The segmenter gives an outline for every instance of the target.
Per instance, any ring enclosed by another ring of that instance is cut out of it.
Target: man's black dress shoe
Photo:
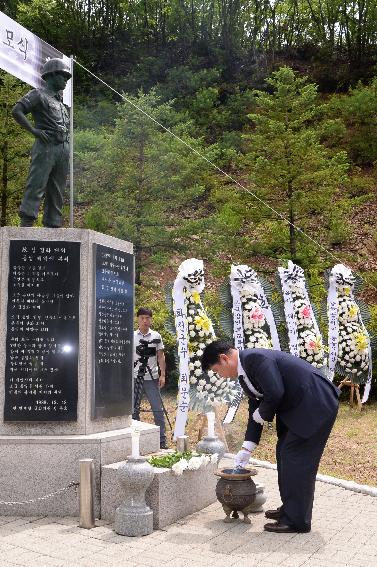
[[[265,513],[265,517],[268,519],[275,520],[279,520],[281,512],[279,507],[278,509],[268,510]]]
[[[166,450],[167,448],[168,450],[168,446],[166,442],[161,442],[160,445],[160,449]]]
[[[310,528],[299,529],[293,526],[288,525],[281,523],[277,522],[275,523],[268,523],[264,525],[264,527],[265,531],[277,533],[307,533],[311,531]]]

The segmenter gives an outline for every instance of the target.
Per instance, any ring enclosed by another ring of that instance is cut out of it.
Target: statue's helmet
[[[69,68],[67,64],[62,59],[58,58],[52,58],[47,61],[44,65],[42,69],[41,76],[44,79],[49,74],[57,72],[63,73],[68,79],[72,76]]]

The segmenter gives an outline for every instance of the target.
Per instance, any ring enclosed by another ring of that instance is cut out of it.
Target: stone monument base
[[[79,501],[75,489],[71,488],[47,499],[39,500],[38,499],[65,487],[71,482],[79,482],[79,460],[86,458],[94,459],[95,469],[95,516],[100,518],[101,506],[101,467],[124,459],[131,454],[131,427],[87,435],[15,436],[0,436],[0,501],[17,501],[34,500],[26,504],[8,505],[0,504],[0,515],[23,516],[79,516]],[[159,451],[159,428],[154,425],[132,421],[141,428],[140,441],[140,454],[146,454]]]

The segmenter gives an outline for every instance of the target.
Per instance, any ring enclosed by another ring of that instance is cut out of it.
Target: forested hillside
[[[305,268],[315,303],[324,298],[323,271],[341,260],[365,277],[363,296],[373,312],[371,328],[377,331],[377,206],[376,202],[377,184],[377,5],[375,0],[245,0],[174,0],[116,1],[8,0],[0,3],[0,9],[75,60],[75,223],[135,242],[140,301],[146,301],[156,308],[157,325],[162,325],[165,312],[162,285],[174,278],[178,264],[189,255],[205,259],[209,291],[207,299],[216,314],[216,288],[227,275],[231,262],[249,264],[272,281],[276,267],[290,258]],[[27,171],[30,140],[9,117],[10,108],[29,87],[3,74],[0,87],[1,107],[1,225],[18,223],[17,209]],[[122,98],[81,67],[81,64],[126,97]]]

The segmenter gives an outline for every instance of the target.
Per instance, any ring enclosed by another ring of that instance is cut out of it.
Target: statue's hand
[[[44,143],[48,143],[51,141],[49,135],[43,130],[38,129],[34,129],[34,133],[33,131],[34,136],[40,140]]]

